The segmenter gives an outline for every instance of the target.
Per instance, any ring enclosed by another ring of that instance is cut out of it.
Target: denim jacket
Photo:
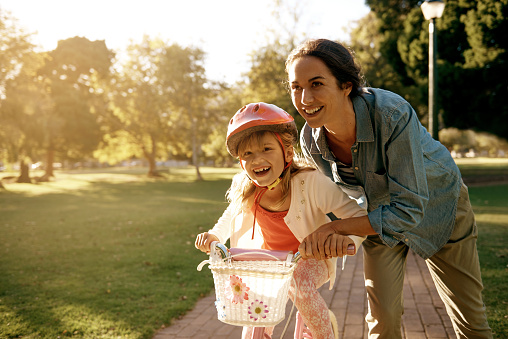
[[[381,89],[365,88],[362,94],[353,99],[357,132],[355,144],[351,147],[352,157],[352,167],[359,186],[346,184],[339,176],[336,165],[337,160],[328,148],[323,128],[312,129],[306,123],[302,130],[300,140],[303,153],[316,164],[319,169],[355,198],[365,193],[368,203],[368,218],[373,228],[386,246],[393,247],[401,242],[405,243],[416,253],[425,259],[430,257],[440,249],[448,240],[453,230],[460,189],[462,181],[459,170],[447,149],[432,137],[421,124],[415,112],[408,102],[396,94]]]

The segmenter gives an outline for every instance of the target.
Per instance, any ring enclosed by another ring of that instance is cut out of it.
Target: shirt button
[[[357,149],[354,149],[353,152],[356,153],[357,151]]]
[[[301,185],[304,185],[304,180],[302,180],[301,183]]]
[[[356,167],[355,166],[355,170],[358,170],[360,168]]]
[[[409,242],[408,241],[407,237],[406,239],[404,239],[405,242]]]
[[[305,199],[302,199],[301,202],[301,204],[305,204]]]
[[[296,215],[296,219],[299,220],[302,218],[298,215],[297,217]]]

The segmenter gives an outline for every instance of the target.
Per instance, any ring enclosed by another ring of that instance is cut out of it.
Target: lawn
[[[195,183],[193,170],[173,170],[162,180],[146,180],[144,172],[80,173],[67,174],[58,172],[56,182],[40,184],[5,184],[6,190],[0,193],[0,338],[53,338],[69,336],[93,338],[151,338],[155,331],[192,308],[197,299],[210,291],[213,284],[210,274],[195,271],[197,264],[207,257],[193,247],[196,234],[212,226],[226,206],[224,196],[233,171],[203,169],[204,182]]]
[[[192,308],[198,298],[210,292],[213,284],[209,271],[197,272],[195,266],[207,257],[192,246],[196,234],[211,227],[226,207],[224,195],[236,170],[203,168],[204,182],[195,182],[194,169],[171,169],[163,179],[147,179],[144,170],[123,170],[58,172],[55,182],[36,184],[4,184],[6,189],[0,192],[0,338],[53,338],[62,337],[111,338],[151,338],[156,331]],[[489,321],[500,339],[507,331],[507,307],[508,293],[506,289],[507,271],[508,185],[470,188],[471,199],[476,213],[480,232],[478,241]],[[471,175],[488,172],[484,165],[474,164],[467,168]]]
[[[470,199],[474,209],[479,230],[478,247],[484,286],[484,301],[487,306],[487,312],[489,324],[496,334],[495,338],[508,338],[508,292],[507,288],[508,274],[508,185],[504,185],[469,187]]]

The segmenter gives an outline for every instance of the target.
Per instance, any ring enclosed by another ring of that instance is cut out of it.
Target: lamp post
[[[429,73],[428,77],[429,95],[428,101],[429,111],[429,131],[431,135],[435,140],[439,140],[438,131],[438,116],[436,100],[437,78],[437,70],[436,65],[437,53],[437,39],[434,19],[441,17],[445,7],[443,0],[426,0],[421,4],[421,9],[426,20],[429,20]]]

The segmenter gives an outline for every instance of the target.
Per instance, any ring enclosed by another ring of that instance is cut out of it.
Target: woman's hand
[[[205,232],[198,235],[195,242],[195,247],[203,252],[207,253],[208,255],[210,252],[210,246],[213,241],[219,241],[219,239],[214,235],[207,232]]]
[[[356,252],[355,244],[353,240],[347,236],[341,235],[334,233],[328,234],[327,238],[323,238],[327,235],[327,230],[322,230],[322,232],[317,232],[321,229],[318,229],[317,231],[307,237],[299,246],[299,250],[304,259],[310,258],[319,259],[317,260],[329,259],[333,257],[342,257],[345,255],[354,255]]]
[[[368,216],[357,217],[335,220],[325,224],[320,227],[315,231],[307,236],[300,245],[299,250],[303,258],[313,258],[321,260],[331,256],[355,255],[357,249],[348,250],[349,244],[355,244],[347,235],[367,236],[376,234],[369,221]]]

